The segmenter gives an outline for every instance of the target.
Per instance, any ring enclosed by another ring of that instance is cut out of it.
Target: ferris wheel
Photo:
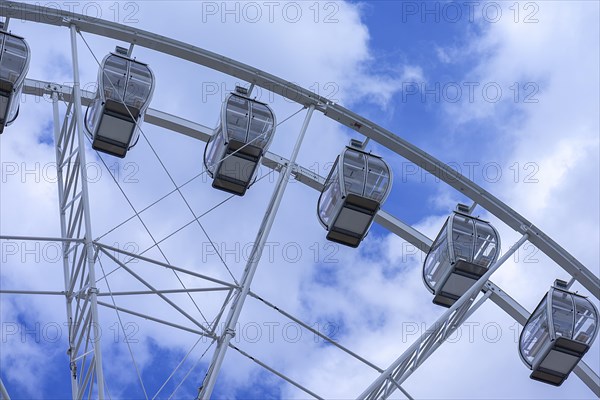
[[[600,300],[600,279],[545,233],[492,194],[436,158],[371,121],[322,96],[256,68],[180,41],[116,23],[37,5],[3,1],[0,5],[0,14],[4,19],[0,28],[0,129],[3,141],[12,139],[11,124],[18,119],[21,95],[49,98],[53,116],[52,141],[56,155],[60,237],[26,236],[2,232],[0,240],[59,244],[64,287],[61,291],[1,286],[1,296],[60,296],[66,303],[68,373],[72,398],[112,398],[109,369],[119,362],[99,333],[103,312],[117,316],[116,334],[127,337],[128,329],[123,318],[139,318],[171,332],[191,334],[195,338],[193,346],[171,369],[169,377],[151,393],[129,343],[125,341],[143,398],[175,395],[183,382],[194,382],[199,400],[211,398],[227,356],[234,352],[297,389],[304,397],[325,398],[278,366],[269,365],[237,343],[240,317],[249,298],[324,342],[328,350],[341,351],[376,374],[370,385],[354,395],[360,399],[385,399],[397,394],[413,399],[402,384],[488,299],[524,327],[518,341],[518,352],[532,379],[558,387],[567,379],[580,379],[596,396],[600,396],[599,374],[582,360],[598,335],[599,315],[593,301],[571,289],[577,281],[593,297]],[[288,185],[292,179],[317,192],[316,217],[328,242],[357,249],[364,241],[375,222],[425,253],[422,269],[423,291],[430,290],[432,302],[446,311],[388,366],[378,366],[356,351],[254,291],[252,286]],[[224,97],[215,129],[151,107],[157,79],[151,65],[133,55],[139,47],[218,71],[244,82]],[[94,150],[107,171],[107,159],[125,159],[142,146],[153,156],[168,179],[172,191],[144,208],[137,207],[113,173],[112,180],[134,214],[98,237],[92,221],[93,198],[86,158]],[[383,209],[393,186],[393,167],[368,147],[374,142],[423,169],[472,200],[473,204],[458,204],[433,240]],[[249,189],[275,174],[274,188],[242,269],[236,277],[199,219],[231,199],[243,201]],[[141,213],[173,194],[194,219],[168,237],[191,225],[198,228],[220,260],[219,272],[172,263],[163,248],[165,238],[157,241]],[[193,205],[182,184],[178,183],[143,128],[152,125],[203,143],[202,173],[216,191],[225,192],[228,197],[201,213]],[[558,278],[531,313],[489,279],[526,241],[534,245],[572,277],[568,282]],[[9,29],[11,19],[44,24],[70,32],[73,85],[61,85],[27,77],[32,53],[26,39]],[[326,177],[296,162],[314,114],[319,114],[353,131],[359,137],[342,146]],[[259,87],[296,104],[305,115],[291,154],[287,157],[268,151],[286,118],[276,116],[272,108],[252,95]],[[152,239],[146,251],[124,249],[103,238],[134,220]],[[522,237],[501,254],[500,232],[490,222],[473,215],[478,205]],[[79,66],[81,49],[88,50],[99,68],[95,91],[83,90]],[[95,35],[130,45],[102,55],[95,54],[88,40]],[[150,295],[158,302],[143,308],[131,308],[125,298]],[[10,385],[5,385],[0,374],[0,399],[10,399]],[[144,268],[160,270],[159,280],[148,278]],[[195,363],[188,359],[198,346],[204,346]],[[202,294],[218,294],[210,300],[203,300]],[[187,373],[180,368],[191,363]]]

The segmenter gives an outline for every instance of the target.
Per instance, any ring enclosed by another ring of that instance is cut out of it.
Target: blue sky
[[[256,21],[245,3],[181,1],[165,6],[165,2],[82,3],[76,11],[100,12],[104,18],[182,40],[254,66],[327,95],[455,167],[527,217],[598,275],[599,243],[599,159],[598,4],[593,2],[483,2],[471,8],[460,2],[419,2],[279,3],[270,21],[266,3],[255,3],[262,13]],[[290,184],[270,237],[274,256],[264,255],[251,289],[268,300],[331,336],[384,369],[416,338],[408,329],[433,323],[443,310],[435,306],[419,275],[424,256],[376,224],[358,250],[329,245],[315,214],[318,193],[296,182]],[[533,382],[517,354],[514,322],[493,304],[486,304],[472,318],[476,336],[445,344],[403,385],[415,398],[448,399],[588,399],[594,396],[574,374],[560,389]],[[54,151],[48,132],[52,115],[49,101],[24,98],[20,118],[0,138],[2,177],[0,196],[1,234],[59,236],[55,186],[51,174]],[[250,297],[243,312],[235,345],[326,398],[356,397],[378,374],[306,331],[301,330],[271,308]],[[2,327],[0,373],[13,398],[67,398],[70,392],[64,331],[58,341],[51,341],[53,330],[64,322],[63,298],[0,296]],[[237,80],[142,48],[134,48],[134,55],[152,66],[158,82],[151,106],[211,127],[217,124],[220,100]],[[394,189],[383,209],[434,238],[449,212],[465,197],[372,141],[368,149],[383,156],[394,168]],[[267,177],[250,189],[244,197],[232,199],[200,220],[238,280],[245,266],[244,251],[253,240],[275,182]],[[130,344],[150,398],[196,342],[198,336],[120,314],[135,342]],[[102,156],[138,211],[174,188],[147,144],[142,139],[123,161]],[[215,390],[215,398],[306,398],[303,394],[230,348]],[[11,31],[26,37],[33,51],[30,78],[70,83],[68,30],[11,20]],[[530,264],[523,253],[503,267],[492,279],[531,311],[554,280],[568,275],[542,254],[534,253]],[[19,243],[18,253],[9,255],[4,245],[0,268],[3,289],[62,290],[62,265],[48,255],[51,248],[38,249],[39,261]],[[105,369],[112,398],[144,398],[115,312],[101,308]],[[173,264],[232,281],[196,223],[161,243],[161,249]],[[203,144],[146,124],[142,129],[179,185],[202,171]],[[95,238],[133,214],[109,174],[88,145],[88,160],[100,176],[90,187]],[[360,136],[315,114],[298,161],[325,176],[332,161],[349,139]],[[161,239],[193,219],[182,200],[175,193],[141,215],[155,238]],[[167,397],[190,368],[192,372],[175,398],[194,396],[213,352],[205,341],[201,341],[158,398]],[[153,242],[139,221],[134,220],[104,237],[103,243],[142,252]],[[199,178],[181,190],[197,215],[228,197],[210,187],[210,179]],[[149,297],[116,297],[119,305],[187,324],[160,301]],[[303,112],[279,127],[271,151],[288,158],[303,118]],[[159,288],[178,288],[173,276],[144,262],[132,267]],[[79,46],[82,83],[94,84],[98,66],[81,40]],[[220,309],[223,293],[193,294],[210,319]],[[142,286],[121,270],[108,277],[112,290],[143,290]],[[282,121],[299,109],[295,104],[260,92]],[[506,250],[519,236],[480,207],[476,213],[491,220],[499,230]],[[97,58],[123,43],[85,35]],[[597,343],[585,359],[596,372],[600,371]],[[497,342],[486,337],[488,325],[499,326],[503,334]],[[192,313],[195,309],[187,297],[175,295],[169,297]],[[297,21],[281,11],[302,9]],[[111,271],[116,265],[104,256],[102,267]],[[504,386],[495,378],[501,374],[514,384]],[[156,248],[147,256],[163,260]],[[204,284],[188,278],[188,288]]]

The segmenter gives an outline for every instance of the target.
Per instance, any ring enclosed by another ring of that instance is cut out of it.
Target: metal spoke
[[[140,213],[137,212],[134,206],[113,174],[108,167],[102,156],[97,152],[99,158],[106,169],[109,173],[113,180],[128,203],[136,215],[138,219],[144,228],[158,250],[166,262],[170,264],[170,263],[166,255],[158,244],[156,240],[150,231],[146,224],[141,217]],[[189,293],[187,293],[189,298],[192,302],[196,309],[207,324],[209,323],[206,318],[200,309],[196,302]],[[176,271],[172,270],[175,276],[179,282],[182,288],[186,289],[185,285],[179,276]]]

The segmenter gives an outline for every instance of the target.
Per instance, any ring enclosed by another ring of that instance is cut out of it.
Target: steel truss
[[[72,396],[75,400],[97,391],[98,397],[103,399],[105,389],[102,362],[101,340],[97,332],[99,326],[95,270],[96,252],[92,242],[91,219],[85,156],[85,147],[81,106],[81,100],[74,26],[72,31],[72,52],[74,77],[73,102],[69,102],[61,125],[59,113],[59,100],[58,93],[52,93],[58,189],[59,208],[63,254],[63,266],[69,342],[68,354],[70,361]]]
[[[429,172],[473,200],[523,236],[491,269],[397,360],[384,370],[319,332],[314,333],[381,374],[358,398],[386,398],[398,389],[411,398],[400,385],[484,302],[489,298],[521,324],[525,323],[529,313],[507,294],[489,280],[490,275],[527,239],[552,259],[596,297],[600,299],[600,279],[543,232],[498,199],[445,164],[376,124],[305,89],[257,69],[188,44],[140,30],[55,9],[13,2],[2,2],[0,6],[0,16],[66,27],[71,30],[74,83],[73,87],[26,79],[24,93],[39,96],[50,95],[53,101],[54,125],[58,173],[59,210],[61,218],[61,238],[0,236],[0,240],[53,240],[63,244],[63,263],[65,292],[4,290],[0,293],[58,295],[65,296],[69,326],[69,351],[73,399],[87,395],[105,398],[100,340],[95,340],[93,325],[98,324],[98,305],[212,339],[217,345],[199,398],[209,398],[227,347],[231,348],[314,398],[321,398],[302,385],[230,343],[235,333],[233,329],[248,294],[309,330],[310,326],[249,290],[263,247],[255,246],[239,286],[109,246],[92,240],[91,224],[85,165],[82,106],[89,104],[94,94],[80,90],[77,63],[76,32],[87,32],[145,47],[214,69],[268,90],[310,109],[298,142],[290,160],[269,152],[263,159],[263,165],[280,172],[280,181],[256,241],[265,240],[288,179],[281,179],[290,175],[313,189],[321,190],[324,178],[296,164],[295,157],[313,109],[371,139],[372,139]],[[117,252],[216,284],[210,288],[156,289],[109,252]],[[196,291],[227,291],[228,295],[214,324],[202,323],[167,298],[165,294]],[[96,287],[95,262],[99,253],[105,254],[122,269],[146,286],[148,290],[138,291],[99,293]],[[114,296],[157,294],[194,326],[189,327],[115,305]],[[150,108],[145,116],[145,122],[207,142],[213,129]],[[385,211],[379,211],[375,221],[426,253],[432,244],[429,238]],[[583,361],[573,370],[595,394],[600,396],[600,378]],[[232,306],[226,319],[228,328],[218,337],[215,329],[230,301]],[[58,99],[69,102],[61,124]],[[9,397],[0,379],[0,394],[3,399]],[[112,300],[111,304],[97,299],[108,295]]]
[[[492,274],[527,240],[529,235],[525,234],[520,240],[495,263],[488,270],[460,299],[441,316],[435,324],[431,327],[374,382],[357,398],[362,399],[371,399],[388,398],[447,338],[471,316],[474,311],[488,299],[491,293],[484,294],[479,301],[475,302],[476,297]]]

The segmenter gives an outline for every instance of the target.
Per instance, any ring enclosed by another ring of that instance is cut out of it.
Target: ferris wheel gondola
[[[566,282],[557,279],[554,285],[534,310],[524,327],[519,340],[519,353],[523,362],[533,371],[529,378],[556,386],[560,386],[568,377],[570,373],[590,348],[598,333],[598,311],[592,302],[585,297],[568,290]]]
[[[145,113],[151,101],[155,82],[152,70],[145,64],[129,57],[126,49],[117,47],[116,51],[106,56],[101,64],[98,76],[98,88],[95,99],[86,111],[85,126],[92,139],[92,147],[96,150],[121,158],[125,157],[128,150],[136,144],[140,133],[139,129]]]
[[[273,139],[275,133],[276,119],[270,107],[266,104],[249,98],[247,90],[241,87],[237,87],[235,92],[229,94],[223,103],[220,121],[212,136],[205,147],[204,158],[204,164],[208,173],[213,179],[213,187],[242,197],[255,179],[258,165]]]
[[[4,130],[4,128],[12,123],[18,115],[19,111],[20,100],[26,75],[28,71],[31,53],[28,44],[23,38],[2,30],[0,30],[0,135]]]
[[[435,295],[433,302],[444,307],[451,307],[488,270],[497,259],[500,242],[499,234],[493,226],[488,222],[467,214],[465,207],[459,205],[453,215],[449,217],[431,247],[426,257],[423,267],[423,280],[428,289]]]
[[[352,145],[345,148],[336,160],[326,181],[318,202],[318,215],[320,223],[328,230],[327,239],[342,244],[352,247],[357,247],[366,236],[376,214],[379,210],[391,191],[392,173],[386,162],[380,157],[364,151],[358,142],[352,141]]]

